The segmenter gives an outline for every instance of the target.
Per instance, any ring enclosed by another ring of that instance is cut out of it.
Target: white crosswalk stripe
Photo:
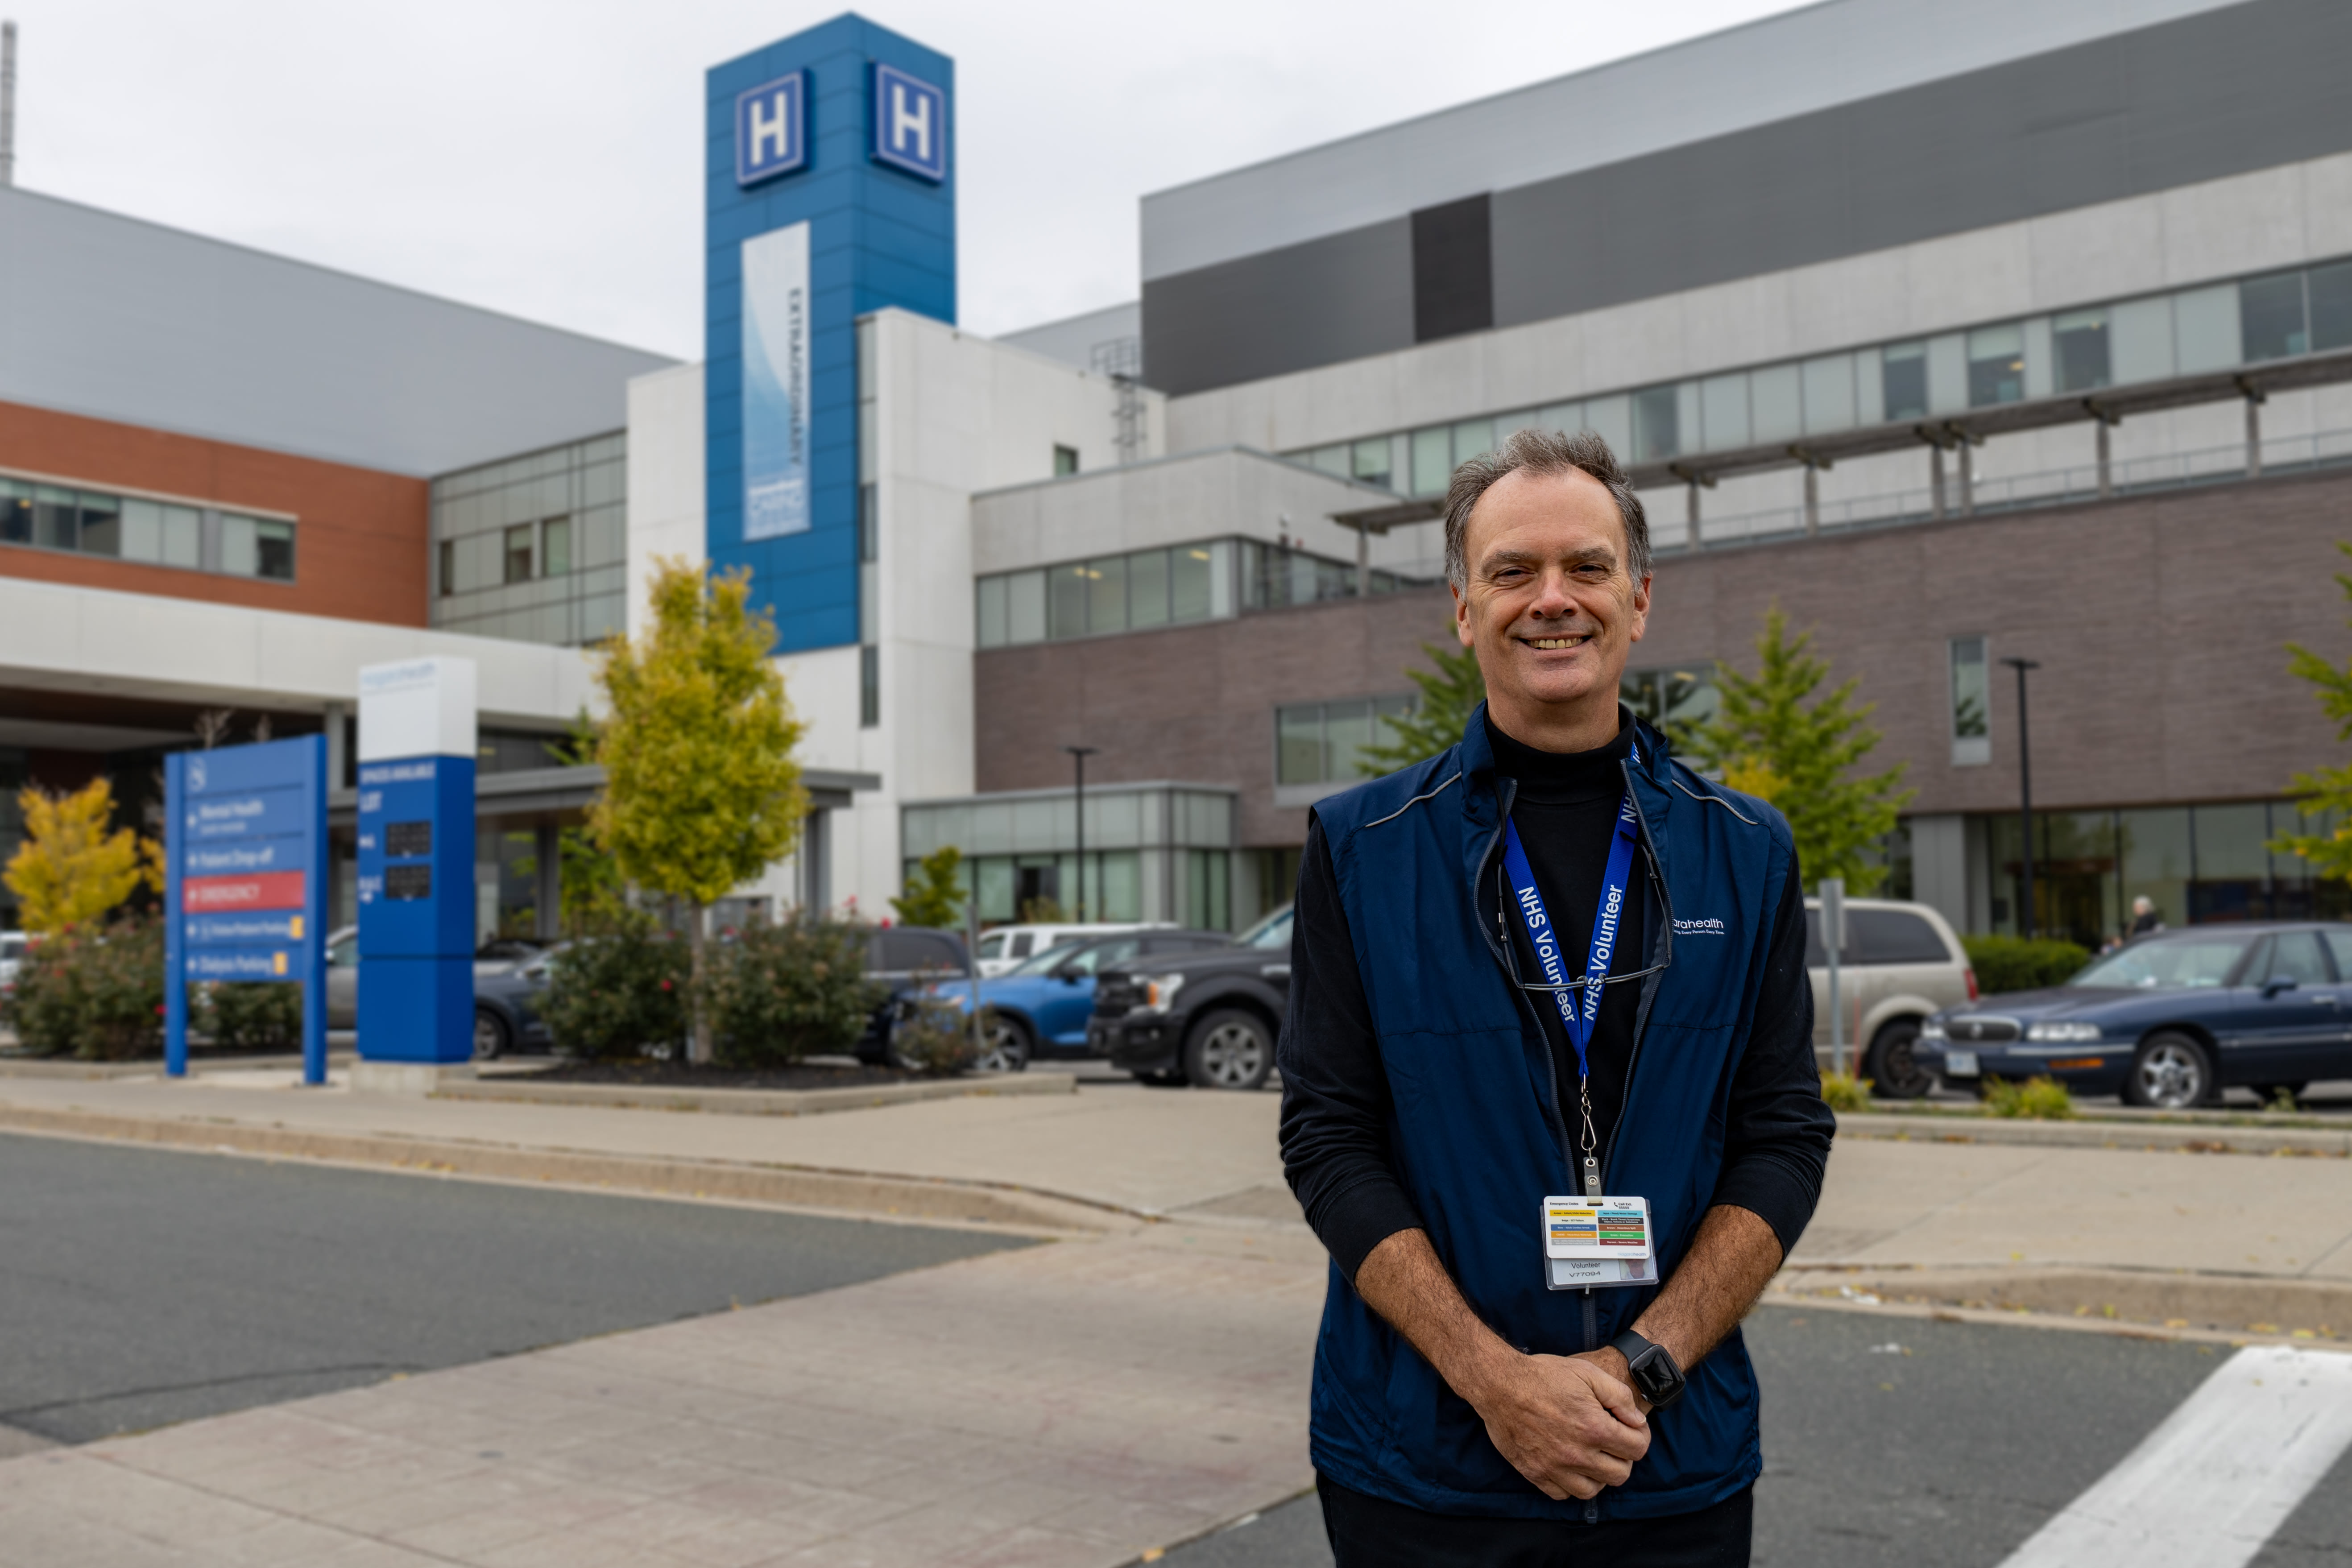
[[[2274,1347],[2247,1347],[2230,1359],[2119,1464],[2053,1519],[2005,1562],[2010,1568],[2243,1568],[2352,1444],[2352,1355]]]

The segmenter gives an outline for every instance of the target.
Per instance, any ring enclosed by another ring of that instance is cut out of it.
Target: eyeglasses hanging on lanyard
[[[1633,855],[1639,838],[1640,820],[1629,789],[1617,814],[1590,944],[1585,974],[1571,980],[1566,974],[1559,933],[1549,914],[1513,822],[1506,817],[1504,863],[1520,914],[1545,979],[1541,984],[1519,980],[1514,960],[1512,980],[1523,990],[1548,993],[1552,997],[1578,1060],[1581,1117],[1582,1182],[1587,1195],[1600,1195],[1601,1180],[1597,1155],[1598,1141],[1591,1106],[1589,1049],[1605,985],[1643,978],[1667,969],[1672,962],[1671,935],[1666,936],[1660,963],[1628,974],[1609,973],[1630,891]]]

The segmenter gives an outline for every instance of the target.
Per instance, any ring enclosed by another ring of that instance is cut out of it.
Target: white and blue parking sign
[[[877,63],[873,68],[871,155],[876,161],[935,183],[945,181],[947,152],[946,96],[941,89],[892,67]]]
[[[747,186],[806,167],[808,163],[806,70],[798,70],[739,94],[736,105],[735,137],[736,175],[739,186]]]

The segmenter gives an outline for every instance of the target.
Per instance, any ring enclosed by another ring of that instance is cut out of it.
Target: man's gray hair
[[[1500,447],[1465,461],[1454,471],[1447,493],[1444,518],[1444,556],[1447,579],[1457,592],[1467,591],[1466,528],[1471,512],[1487,489],[1507,474],[1523,469],[1540,476],[1581,471],[1603,484],[1616,502],[1627,541],[1629,574],[1637,582],[1653,574],[1653,554],[1643,507],[1605,440],[1590,431],[1569,434],[1525,427],[1513,434]]]

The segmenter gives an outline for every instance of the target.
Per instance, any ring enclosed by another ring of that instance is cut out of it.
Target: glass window
[[[2194,880],[2189,890],[2188,917],[2189,924],[2264,918],[2268,915],[2271,868],[2266,843],[2271,836],[2268,807],[2263,802],[2194,806],[2192,813]]]
[[[123,559],[152,563],[161,561],[163,549],[163,509],[159,503],[127,497],[122,502],[121,519],[121,553]]]
[[[1091,583],[1087,565],[1079,563],[1055,569],[1051,574],[1049,635],[1055,639],[1082,636],[1086,633],[1088,590]]]
[[[1214,574],[1216,550],[1209,545],[1178,546],[1170,552],[1171,619],[1177,623],[1187,623],[1213,617],[1217,613]]]
[[[1003,646],[1007,641],[1008,577],[1000,574],[978,579],[976,583],[976,644],[982,649]]]
[[[1042,568],[1011,574],[1007,579],[1006,638],[1008,645],[1030,644],[1044,640],[1046,635],[1046,574]]]
[[[1749,445],[1749,427],[1748,400],[1748,377],[1743,374],[1710,377],[1700,384],[1700,395],[1704,447],[1710,451],[1727,451]]]
[[[2241,338],[2245,360],[2253,362],[2309,353],[2310,340],[2305,319],[2303,273],[2295,271],[2243,280],[2238,287]]]
[[[1577,401],[1549,405],[1540,410],[1538,416],[1538,424],[1542,428],[1564,434],[1575,434],[1585,428],[1583,405]]]
[[[1127,585],[1126,558],[1116,556],[1098,559],[1087,563],[1088,584],[1087,629],[1092,633],[1118,632],[1128,629]]]
[[[1441,494],[1448,488],[1452,469],[1450,432],[1445,426],[1414,431],[1412,437],[1412,493],[1423,496]]]
[[[1806,361],[1801,368],[1805,431],[1811,435],[1853,428],[1855,423],[1854,355],[1839,354]]]
[[[2149,898],[2159,921],[2169,926],[2186,923],[2191,866],[2189,810],[2186,806],[2125,810],[2118,813],[2118,853],[2124,868],[2120,896],[2126,922],[2131,919],[2133,907],[2138,898]]]
[[[1188,849],[1186,921],[1195,928],[1223,931],[1232,929],[1230,890],[1231,854],[1224,850]]]
[[[2242,363],[2243,355],[2237,288],[2232,284],[2180,292],[2173,298],[2177,369],[2181,375],[2228,368]]]
[[[257,576],[259,561],[257,536],[257,519],[236,514],[222,514],[220,519],[221,553],[220,569],[230,575]]]
[[[878,647],[870,645],[860,647],[860,728],[877,728],[880,721],[881,689]]]
[[[2068,393],[2094,390],[2110,384],[2111,375],[2106,312],[2101,309],[2058,315],[2053,322],[2056,392]]]
[[[1631,419],[1630,400],[1623,395],[1590,399],[1584,405],[1585,428],[1601,437],[1614,454],[1623,455],[1631,450]]]
[[[569,517],[548,519],[541,526],[542,575],[552,577],[568,574],[572,569],[572,524]]]
[[[2347,979],[2352,979],[2352,933],[2338,930],[2329,930],[2323,934],[2330,951],[2337,974]]]
[[[1922,916],[1900,910],[1855,908],[1847,910],[1847,941],[1857,963],[1867,964],[1945,963],[1952,960],[1936,929]]]
[[[1927,415],[1927,350],[1924,342],[1888,345],[1880,353],[1882,390],[1885,418],[1890,422],[1923,418]]]
[[[1633,457],[1635,461],[1656,461],[1673,458],[1680,453],[1678,409],[1675,386],[1668,385],[1644,389],[1633,395],[1634,432]]]
[[[1986,638],[1979,637],[1951,638],[1949,645],[1952,758],[1954,765],[1980,765],[1990,762],[1989,720],[1989,665]]]
[[[2312,348],[2316,353],[2352,346],[2352,260],[2312,269],[2308,275],[2309,321]]]
[[[91,492],[80,492],[79,500],[79,548],[85,552],[118,557],[121,552],[121,500],[114,496]]]
[[[2108,309],[2113,382],[2119,386],[2168,378],[2175,373],[2171,301],[2162,297],[2121,302]]]
[[[2272,943],[2267,967],[2266,981],[2292,979],[2300,985],[2322,985],[2333,984],[2335,978],[2316,931],[2290,931],[2278,933]]]
[[[1337,476],[1344,477],[1349,472],[1350,448],[1347,444],[1336,444],[1314,449],[1306,456],[1309,465],[1320,471]]]
[[[1323,742],[1323,708],[1318,704],[1277,709],[1277,783],[1282,784],[1319,783],[1325,778],[1325,756]]]
[[[2024,393],[2024,361],[2021,326],[2013,324],[1976,330],[1968,334],[1969,405],[1982,406],[2022,400]]]
[[[1129,625],[1137,629],[1167,625],[1170,617],[1169,575],[1169,552],[1163,550],[1137,552],[1127,557],[1129,605]]]
[[[0,542],[25,544],[34,542],[34,509],[32,486],[0,479]]]
[[[162,560],[166,564],[194,569],[201,565],[201,511],[192,507],[167,505],[162,507],[163,543]]]
[[[292,581],[295,575],[294,529],[289,522],[266,521],[256,522],[256,554],[255,575],[273,580]]]
[[[32,542],[50,548],[71,550],[79,547],[79,501],[75,491],[47,486],[37,486],[34,489],[34,527]]]
[[[1055,445],[1053,448],[1053,472],[1055,477],[1066,477],[1079,473],[1079,455],[1076,449],[1068,446]]]
[[[1937,335],[1927,341],[1927,405],[1931,415],[1957,412],[1969,407],[1969,369],[1966,334],[1956,332]]]
[[[1386,436],[1354,442],[1351,451],[1351,476],[1363,482],[1387,488],[1391,486],[1392,444]]]
[[[532,529],[529,523],[508,527],[503,533],[502,582],[510,584],[530,581],[533,575],[533,550]]]
[[[1495,443],[1494,423],[1490,418],[1459,422],[1454,426],[1451,436],[1454,467],[1493,449]]]
[[[1763,368],[1749,374],[1752,437],[1759,445],[1794,440],[1802,434],[1801,387],[1800,369],[1794,363]]]
[[[1373,742],[1374,716],[1370,700],[1327,704],[1325,710],[1326,781],[1342,781],[1359,778],[1357,764],[1365,748]]]

